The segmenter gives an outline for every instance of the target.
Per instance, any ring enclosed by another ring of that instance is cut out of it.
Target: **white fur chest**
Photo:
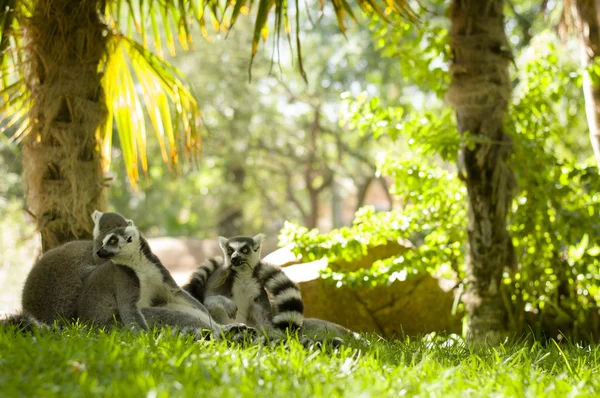
[[[161,298],[166,299],[167,292],[166,285],[163,280],[163,276],[160,270],[157,266],[149,261],[145,261],[139,266],[134,269],[139,279],[140,285],[140,298],[138,302],[138,308],[150,307],[154,298]]]
[[[237,314],[235,320],[237,322],[247,322],[251,306],[254,301],[261,294],[260,286],[252,275],[252,270],[245,266],[242,270],[237,271],[237,276],[234,280],[232,288],[232,299],[237,307]]]

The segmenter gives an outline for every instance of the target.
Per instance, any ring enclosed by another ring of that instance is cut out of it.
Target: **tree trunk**
[[[335,175],[332,180],[331,187],[331,200],[332,222],[332,228],[340,228],[345,224],[343,211],[344,209],[344,201],[341,192],[342,187],[338,182]]]
[[[28,61],[26,72],[27,84],[33,95],[33,106],[30,112],[32,128],[23,146],[23,162],[29,210],[36,218],[42,237],[43,251],[47,250],[74,239],[91,237],[92,227],[91,212],[104,207],[104,185],[97,130],[106,120],[107,112],[98,69],[106,48],[106,28],[99,18],[101,0],[40,0],[35,2],[32,18],[28,22],[25,32]]]
[[[242,235],[244,228],[244,203],[240,199],[243,192],[247,174],[243,164],[235,161],[226,163],[226,174],[225,178],[234,186],[235,191],[233,195],[236,199],[232,200],[223,200],[219,203],[219,207],[218,211],[220,215],[217,226],[218,234],[225,237],[232,237]]]
[[[581,50],[581,61],[584,68],[586,69],[594,64],[600,56],[600,21],[599,19],[600,1],[596,0],[573,0],[571,3],[575,26],[577,31]],[[591,142],[597,164],[600,168],[600,76],[596,75],[594,79],[591,78],[589,71],[585,70],[583,74],[583,87],[586,111]]]
[[[458,166],[465,166],[462,175],[466,182],[468,193],[468,243],[466,260],[467,290],[464,299],[468,312],[467,337],[473,342],[495,344],[499,342],[506,332],[506,311],[501,296],[500,287],[503,269],[513,258],[511,240],[506,228],[506,215],[511,204],[514,181],[513,174],[506,162],[511,150],[511,142],[503,130],[503,123],[510,96],[510,83],[508,69],[511,55],[504,29],[503,0],[453,0],[451,8],[451,44],[454,60],[451,70],[453,79],[448,95],[448,100],[455,109],[459,131],[462,136],[467,133],[475,137],[477,143],[472,149],[464,148]]]
[[[318,227],[319,213],[320,209],[319,202],[319,194],[316,189],[308,189],[309,201],[309,207],[310,211],[305,218],[304,223],[306,228],[313,229]]]
[[[361,207],[363,207],[365,202],[367,193],[369,188],[370,187],[372,182],[376,177],[372,176],[366,179],[363,183],[359,185],[357,195],[357,202],[355,210],[355,214]]]

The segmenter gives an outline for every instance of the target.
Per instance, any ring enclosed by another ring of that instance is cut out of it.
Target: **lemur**
[[[237,324],[223,326],[214,321],[205,307],[188,293],[179,287],[169,272],[151,250],[147,242],[134,225],[113,230],[102,239],[102,245],[96,253],[101,258],[112,261],[96,268],[85,281],[83,293],[78,301],[77,312],[81,320],[101,326],[111,326],[116,321],[135,328],[148,329],[148,322],[152,326],[162,326],[166,324],[173,326],[210,330],[217,339],[223,333],[248,329],[245,325]]]
[[[132,221],[116,213],[103,213],[95,211],[92,216],[95,225],[93,240],[82,240],[70,242],[48,251],[36,261],[26,279],[22,294],[22,307],[24,313],[45,324],[51,324],[55,321],[70,321],[77,318],[76,310],[77,300],[82,291],[84,278],[98,265],[108,261],[98,257],[96,253],[107,233],[116,228],[133,225]]]
[[[4,325],[36,325],[32,320],[51,325],[54,321],[67,322],[78,319],[77,308],[87,299],[90,304],[88,311],[102,307],[101,301],[90,299],[95,296],[84,291],[84,282],[87,278],[98,279],[103,274],[111,275],[110,267],[104,267],[95,275],[94,271],[109,260],[98,257],[97,253],[106,237],[114,228],[133,226],[133,222],[116,213],[102,213],[96,210],[92,216],[94,223],[94,240],[70,242],[47,252],[35,263],[25,282],[22,301],[23,313],[13,315],[0,323]],[[204,328],[208,325],[195,315],[163,307],[140,308],[146,322],[152,326],[161,327],[167,325],[183,330]],[[86,281],[86,289],[91,282]]]
[[[352,339],[364,342],[360,335],[342,326],[332,322],[315,318],[304,318],[304,307],[299,289],[279,267],[260,261],[260,252],[264,235],[260,234],[253,237],[241,237],[229,239],[219,237],[219,244],[223,252],[225,260],[220,256],[206,260],[193,274],[188,282],[183,288],[204,304],[216,321],[226,323],[237,320],[258,328],[262,324],[252,319],[258,314],[258,319],[262,316],[263,328],[267,316],[266,327],[270,328],[274,324],[285,330],[291,323],[292,327],[299,328],[304,339],[309,338],[313,342],[331,341],[334,346],[338,346],[348,339]],[[245,285],[246,299],[235,298],[244,290]],[[265,293],[265,288],[274,297],[271,301]],[[245,316],[239,309],[246,308]],[[255,300],[250,300],[249,296],[255,296]],[[240,286],[234,290],[234,285]]]
[[[252,238],[243,236],[231,238],[219,237],[219,244],[223,252],[224,260],[220,257],[207,260],[197,269],[183,289],[205,304],[212,316],[220,323],[241,322],[257,328],[285,330],[289,328],[293,330],[302,328],[304,307],[300,290],[279,267],[260,261],[260,251],[265,234],[258,234]],[[273,296],[272,303],[269,299],[267,292]]]

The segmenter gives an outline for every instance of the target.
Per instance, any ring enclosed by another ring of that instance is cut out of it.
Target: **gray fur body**
[[[144,329],[148,328],[146,321],[137,305],[140,295],[140,284],[137,275],[129,268],[109,261],[96,267],[86,279],[83,286],[83,292],[77,302],[77,313],[81,321],[103,328],[110,328],[115,322],[135,328]]]
[[[219,267],[208,280],[207,287],[207,295],[204,302],[216,321],[225,324],[236,322],[245,323],[252,327],[271,327],[273,315],[267,292],[253,277],[250,268],[237,271],[232,271],[224,267]]]
[[[24,313],[31,315],[37,320],[50,325],[55,321],[71,321],[77,318],[77,301],[83,289],[83,281],[97,265],[106,262],[95,254],[97,250],[101,245],[103,237],[113,229],[130,225],[131,221],[116,213],[104,213],[94,212],[95,232],[94,240],[83,240],[70,242],[50,250],[37,260],[26,279],[22,294],[22,306]]]
[[[114,230],[102,240],[104,244],[98,251],[98,255],[111,259],[111,264],[97,268],[86,281],[85,293],[80,300],[81,305],[79,311],[83,321],[90,321],[97,325],[110,326],[116,321],[135,328],[162,327],[168,325],[186,331],[192,331],[196,334],[201,334],[201,329],[208,329],[216,337],[227,330],[212,319],[208,311],[201,303],[179,287],[168,271],[160,261],[151,251],[147,242],[135,227],[127,227]],[[235,324],[233,328],[244,329],[243,325]]]

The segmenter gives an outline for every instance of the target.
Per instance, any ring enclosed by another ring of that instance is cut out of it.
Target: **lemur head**
[[[135,226],[128,226],[114,229],[105,236],[102,241],[102,246],[98,249],[96,253],[100,258],[109,259],[116,263],[127,265],[131,260],[139,257],[140,247],[140,236],[139,232]]]
[[[100,238],[104,238],[100,235],[105,235],[110,231],[116,228],[130,226],[134,226],[133,221],[128,219],[117,213],[108,212],[104,213],[96,210],[92,214],[92,218],[94,223],[93,238],[95,239]]]
[[[265,234],[259,234],[253,237],[240,236],[228,239],[224,237],[219,237],[219,244],[222,249],[224,254],[225,264],[228,267],[237,268],[246,265],[253,269],[260,261],[260,255],[262,242],[265,237]]]

